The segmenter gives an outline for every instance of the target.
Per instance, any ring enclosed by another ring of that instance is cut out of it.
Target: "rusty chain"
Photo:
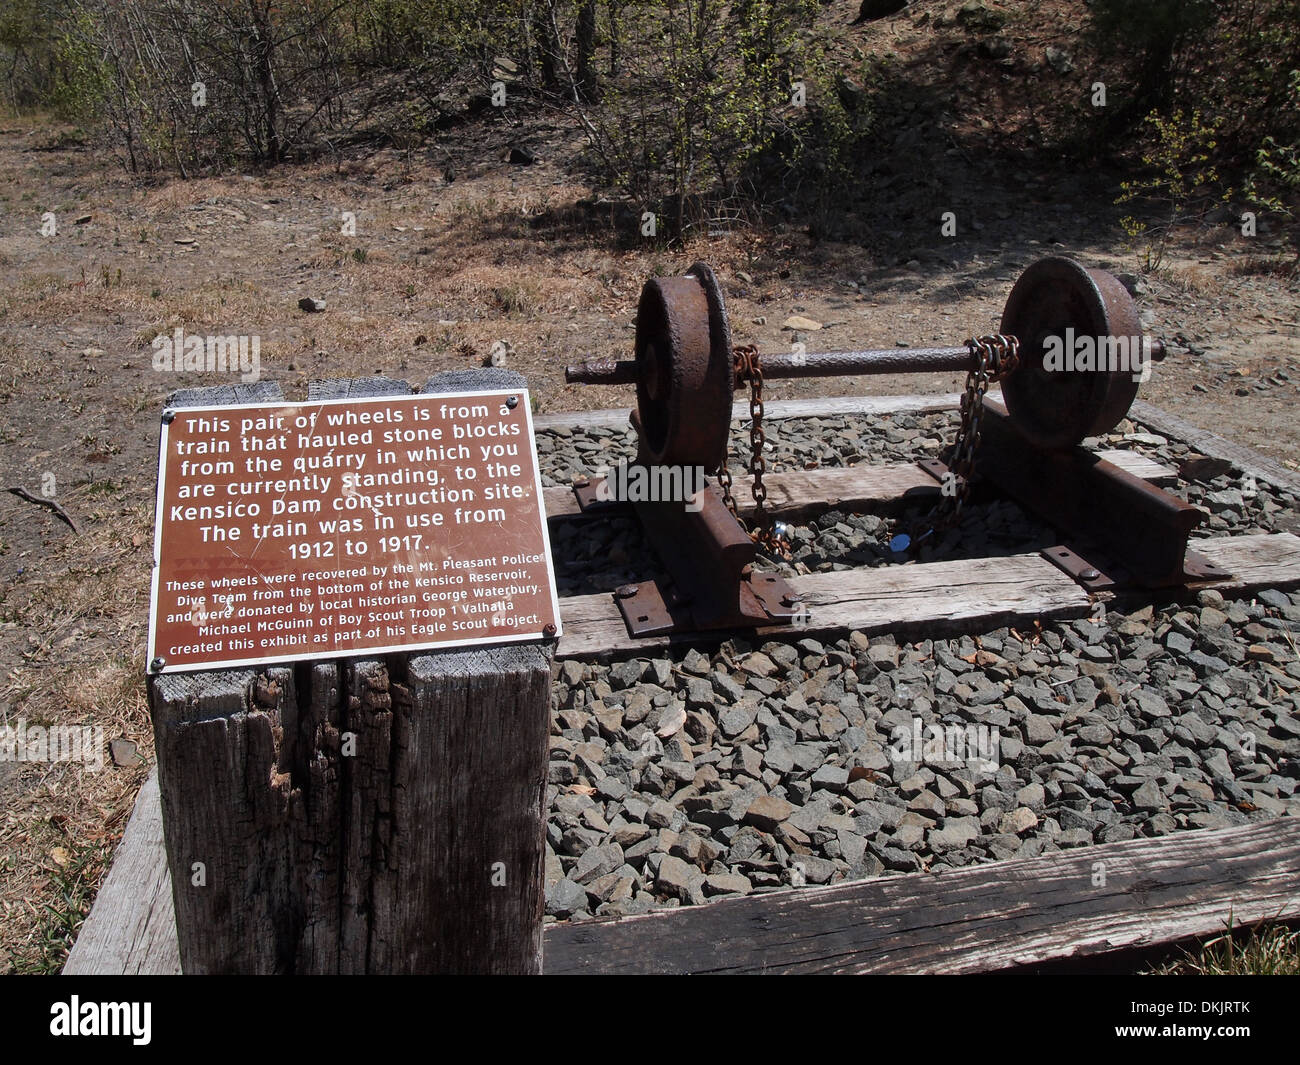
[[[961,418],[940,502],[930,515],[914,526],[914,531],[925,530],[920,536],[909,535],[906,551],[934,533],[955,526],[970,495],[981,431],[984,400],[989,386],[1009,376],[1019,366],[1019,343],[1017,338],[997,334],[967,340],[974,364],[968,374],[960,406]],[[734,346],[736,381],[750,384],[750,432],[751,454],[748,469],[752,479],[752,495],[755,505],[754,526],[748,533],[755,542],[787,559],[790,554],[790,542],[777,534],[765,507],[767,492],[762,480],[766,469],[762,390],[763,382],[760,354],[755,344]],[[731,489],[733,482],[725,454],[717,474],[723,498],[730,512],[740,520]]]
[[[763,479],[766,468],[764,449],[766,439],[763,425],[762,372],[760,352],[754,344],[734,346],[735,377],[738,382],[748,382],[750,389],[750,436],[751,454],[748,468],[752,481],[751,494],[755,504],[754,525],[749,531],[750,538],[768,550],[783,557],[789,557],[789,542],[777,534],[765,506],[767,494]],[[718,474],[724,501],[739,522],[740,518],[731,490],[732,480],[725,454]]]
[[[935,532],[945,530],[957,524],[963,508],[969,497],[975,469],[975,460],[981,436],[983,405],[989,385],[1001,381],[1019,367],[1019,342],[1017,338],[998,334],[966,340],[975,364],[968,373],[960,405],[960,424],[949,461],[940,501],[931,513],[914,525],[914,532],[925,529],[920,536],[908,535],[908,543],[902,550],[913,548]]]

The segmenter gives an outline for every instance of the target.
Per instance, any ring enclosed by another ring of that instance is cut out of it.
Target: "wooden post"
[[[546,773],[552,642],[449,651],[155,676],[149,678],[168,862],[172,879],[182,968],[186,973],[540,973]],[[266,385],[179,391],[168,400],[171,407],[279,401],[279,387]],[[447,394],[524,386],[522,375],[486,369],[431,378],[425,392]],[[314,383],[309,399],[408,393],[405,382],[368,379]]]

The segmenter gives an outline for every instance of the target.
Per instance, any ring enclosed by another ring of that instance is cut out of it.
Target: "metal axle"
[[[786,353],[761,356],[762,375],[765,380],[929,372],[963,372],[975,369],[975,361],[968,346],[804,353]],[[564,374],[568,383],[624,385],[637,383],[637,363],[633,360],[617,360],[606,358],[568,366]],[[1156,339],[1149,342],[1146,359],[1162,361],[1167,354],[1164,340]]]

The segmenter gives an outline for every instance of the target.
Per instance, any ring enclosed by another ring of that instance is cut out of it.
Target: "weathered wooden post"
[[[172,878],[182,967],[186,973],[540,973],[551,640],[477,647],[343,659],[292,661],[233,669],[157,673],[149,678],[168,862]],[[277,385],[261,385],[180,391],[168,400],[172,409],[223,404],[264,404],[282,399]],[[424,392],[448,395],[525,387],[523,376],[499,369],[437,375]],[[307,401],[409,394],[406,383],[377,379],[314,383]]]

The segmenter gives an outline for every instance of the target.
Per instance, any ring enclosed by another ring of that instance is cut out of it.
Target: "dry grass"
[[[23,573],[32,577],[20,590],[11,586],[0,594],[0,642],[6,667],[0,686],[1,724],[101,726],[106,742],[121,737],[135,741],[145,754],[151,752],[151,730],[143,691],[143,619],[147,589],[151,507],[118,499],[122,492],[110,482],[89,480],[60,492],[62,504],[81,516],[82,538],[59,534],[45,551],[27,551]],[[102,768],[72,763],[18,764],[5,782],[6,808],[0,832],[0,966],[11,972],[57,972],[96,893],[147,767],[120,768],[105,754]]]
[[[1300,933],[1280,924],[1266,923],[1251,929],[1243,940],[1231,921],[1225,933],[1200,945],[1195,952],[1184,952],[1183,957],[1148,970],[1147,975],[1300,975]]]

